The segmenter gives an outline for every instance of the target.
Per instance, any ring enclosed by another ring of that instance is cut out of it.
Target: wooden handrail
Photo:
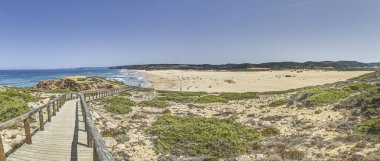
[[[77,93],[74,92],[70,93],[66,93],[61,95],[57,95],[54,99],[43,105],[29,112],[5,122],[0,124],[0,131],[10,127],[21,122],[24,124],[24,128],[26,136],[25,143],[28,144],[32,144],[32,133],[30,127],[30,119],[34,114],[39,113],[39,130],[42,131],[44,130],[43,110],[47,110],[48,117],[46,121],[51,122],[52,120],[52,116],[56,116],[56,114],[66,101],[75,99],[80,98],[80,100],[77,104],[77,106],[81,105],[85,126],[85,131],[87,131],[88,141],[88,146],[93,147],[94,155],[94,161],[114,161],[114,160],[111,154],[108,150],[92,119],[90,111],[88,106],[87,101],[93,100],[111,95],[122,92],[127,90],[127,88],[120,88],[116,89],[110,89],[89,91],[85,91]],[[2,139],[0,134],[0,161],[6,161],[6,153],[4,150]],[[53,107],[52,112],[50,111]]]
[[[51,121],[50,107],[53,105],[53,115],[56,113],[54,112],[59,110],[59,109],[68,99],[67,95],[71,96],[75,93],[65,93],[67,94],[57,95],[54,99],[43,105],[29,112],[5,122],[0,124],[0,131],[13,126],[21,122],[24,124],[25,138],[26,136],[25,143],[28,144],[32,144],[32,133],[30,127],[30,119],[34,114],[38,113],[39,115],[39,123],[40,125],[39,130],[42,131],[44,130],[44,125],[43,112],[46,108],[48,115],[48,121]],[[6,153],[4,149],[3,143],[0,134],[0,161],[6,161]],[[73,98],[75,97],[70,97]]]
[[[115,89],[103,90],[94,92],[80,93],[79,95],[80,99],[80,103],[77,103],[77,106],[81,106],[83,118],[84,118],[85,128],[86,133],[87,131],[87,146],[92,147],[93,147],[93,160],[96,161],[114,161],[114,159],[108,149],[105,143],[96,127],[92,118],[92,115],[88,106],[87,101],[109,96],[112,95],[122,92],[126,91],[126,88],[121,88],[119,89]]]

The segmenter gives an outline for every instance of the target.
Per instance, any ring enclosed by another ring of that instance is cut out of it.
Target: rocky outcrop
[[[36,87],[39,89],[46,90],[65,89],[73,91],[87,90],[98,89],[104,89],[115,88],[120,87],[124,85],[122,82],[112,80],[108,80],[104,78],[96,77],[73,76],[68,76],[70,77],[65,77],[61,79],[57,80],[47,80],[39,82]]]

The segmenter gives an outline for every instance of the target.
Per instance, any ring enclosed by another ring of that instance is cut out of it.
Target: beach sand
[[[139,72],[146,77],[151,84],[151,87],[157,90],[195,91],[218,92],[256,92],[275,91],[279,91],[303,87],[308,86],[321,85],[334,82],[347,80],[347,79],[359,76],[371,72],[369,71],[334,71],[312,70],[290,70],[268,71],[206,71],[184,70],[161,70],[147,71],[139,70]]]

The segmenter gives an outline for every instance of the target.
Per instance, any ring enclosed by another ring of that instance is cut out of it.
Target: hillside
[[[374,68],[378,68],[380,65],[380,63],[365,63],[354,61],[327,61],[317,62],[309,61],[301,63],[297,62],[273,62],[257,64],[244,63],[242,64],[223,64],[219,65],[203,64],[157,64],[135,65],[131,65],[119,66],[111,67],[111,69],[123,69],[146,70],[151,70],[170,69],[193,70],[249,70],[255,68],[260,68],[283,69],[315,69],[322,68],[345,69],[360,69],[367,68],[365,69]]]

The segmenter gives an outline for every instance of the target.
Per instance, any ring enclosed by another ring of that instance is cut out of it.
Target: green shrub
[[[264,136],[269,136],[280,135],[280,130],[276,128],[270,127],[272,128],[267,128],[260,131],[261,135]]]
[[[128,98],[120,97],[115,96],[115,97],[104,98],[99,100],[99,101],[110,104],[106,109],[109,112],[111,112],[119,114],[125,114],[130,112],[133,110],[129,107],[132,106],[134,106],[136,103]]]
[[[20,97],[13,97],[0,94],[0,123],[7,121],[13,118],[17,117],[30,111],[31,109],[32,108],[28,107],[26,102]]]
[[[215,103],[219,102],[224,103],[228,103],[228,100],[224,98],[218,96],[210,95],[206,95],[208,96],[203,96],[197,99],[196,103]]]
[[[136,103],[133,101],[127,98],[115,96],[114,97],[110,97],[101,99],[99,101],[106,103],[112,103],[110,104],[118,103],[123,104],[129,106],[134,106]]]
[[[189,102],[193,102],[197,100],[200,97],[207,94],[206,92],[197,92],[179,91],[158,91],[160,95],[159,95],[158,99],[164,101],[169,101],[181,103]]]
[[[118,114],[126,114],[132,111],[132,110],[129,105],[118,103],[114,103],[112,104],[108,107],[105,109],[109,112],[115,113]]]
[[[285,105],[287,102],[287,100],[282,99],[274,101],[269,104],[269,107],[277,107]]]
[[[122,92],[124,93],[120,93],[119,96],[132,96],[132,94],[128,92]]]
[[[351,93],[347,91],[342,89],[332,88],[327,88],[325,89],[321,88],[318,88],[314,89],[304,91],[307,93],[312,93],[313,95],[306,99],[306,104],[310,105],[311,106],[319,106],[328,104],[335,103],[341,100],[342,99],[347,98],[350,94]]]
[[[348,86],[349,88],[350,89],[355,91],[358,90],[364,90],[370,88],[371,86],[370,84],[359,82],[355,83],[353,83]]]
[[[379,117],[372,119],[367,120],[360,123],[361,124],[357,127],[356,132],[372,135],[379,135],[380,133],[380,115]]]
[[[37,97],[28,93],[21,92],[14,90],[9,90],[9,89],[3,92],[0,92],[0,95],[9,96],[7,97],[15,98],[19,98],[25,101],[26,102],[34,102],[38,100]]]
[[[258,98],[257,93],[253,92],[247,92],[245,93],[224,93],[220,94],[220,97],[224,98],[228,100],[238,100],[253,99]]]
[[[27,88],[19,87],[10,86],[8,87],[9,86],[5,87],[7,90],[14,90],[20,92],[28,93],[33,92],[44,92],[43,90],[39,89],[38,89],[35,87],[25,87]]]
[[[248,128],[241,124],[234,122],[233,120],[227,119],[222,120],[214,118],[206,118],[189,116],[185,117],[163,115],[155,122],[153,124],[147,131],[151,134],[157,135],[156,145],[158,153],[170,154],[180,156],[209,156],[215,158],[228,158],[233,157],[259,147],[259,135],[255,130]]]
[[[173,112],[169,109],[165,109],[163,112],[164,115],[171,115],[172,113]]]
[[[160,94],[160,96],[177,96],[192,97],[197,97],[202,96],[208,94],[205,92],[198,92],[182,91],[158,91]]]
[[[169,104],[164,101],[163,101],[156,99],[152,99],[154,100],[143,101],[139,103],[140,106],[147,107],[153,107],[164,108],[169,106]]]

